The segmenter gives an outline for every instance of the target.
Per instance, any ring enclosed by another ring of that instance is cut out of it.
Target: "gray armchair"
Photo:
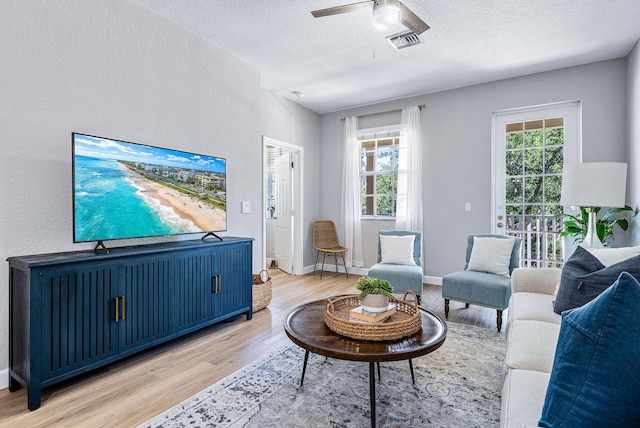
[[[450,300],[464,302],[467,308],[472,304],[497,309],[497,330],[501,331],[503,309],[507,309],[511,293],[511,281],[509,276],[479,271],[468,270],[474,243],[474,237],[484,238],[511,238],[505,235],[483,234],[469,236],[467,245],[465,270],[449,274],[443,277],[442,284],[442,296],[445,300],[445,317],[448,317]],[[521,238],[516,238],[508,262],[508,275],[520,265],[520,254]]]
[[[420,232],[408,231],[386,230],[381,230],[379,233],[377,263],[369,269],[368,275],[374,277],[388,281],[391,285],[394,293],[403,293],[408,290],[412,290],[416,295],[420,305],[420,300],[423,289],[423,274],[421,258],[421,251],[422,245],[421,241],[422,235]],[[415,235],[413,246],[413,259],[416,265],[404,264],[383,263],[382,256],[382,251],[380,235],[387,236],[398,236]]]

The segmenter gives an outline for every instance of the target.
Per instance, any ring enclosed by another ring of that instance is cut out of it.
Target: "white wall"
[[[0,193],[0,323],[0,372],[8,366],[8,268],[4,260],[10,256],[92,248],[91,244],[72,244],[71,131],[77,131],[108,137],[225,157],[228,168],[228,235],[254,237],[254,272],[258,272],[262,261],[262,210],[255,209],[251,214],[240,214],[240,201],[249,200],[255,208],[262,205],[261,176],[260,76],[257,69],[185,31],[134,2],[106,0],[52,2],[13,0],[3,0],[0,6],[0,135],[1,142]],[[109,242],[110,246],[129,245],[148,241]]]
[[[425,275],[439,277],[463,267],[467,234],[491,231],[491,113],[499,110],[571,100],[581,100],[583,117],[583,161],[625,161],[627,156],[626,107],[626,60],[619,59],[495,82],[323,115],[321,121],[321,170],[328,179],[321,188],[321,212],[323,216],[339,220],[342,158],[342,117],[401,108],[408,106],[424,104],[425,108],[421,111],[424,143],[423,157],[424,175],[424,249]],[[370,233],[363,234],[365,253],[365,266],[371,266],[375,261],[367,249],[375,248],[377,238],[374,227],[366,226]],[[464,213],[464,202],[472,202],[472,213]],[[383,222],[379,228],[394,227],[388,222]]]
[[[627,105],[628,127],[629,171],[629,186],[627,192],[627,200],[629,205],[633,207],[640,207],[640,41],[638,41],[627,58]],[[633,220],[630,229],[630,243],[633,245],[640,245],[640,219],[637,215]]]

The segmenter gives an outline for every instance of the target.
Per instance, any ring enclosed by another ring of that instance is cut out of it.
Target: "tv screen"
[[[74,242],[97,241],[208,232],[226,231],[226,160],[222,158],[156,147],[77,133],[72,133],[73,179]]]

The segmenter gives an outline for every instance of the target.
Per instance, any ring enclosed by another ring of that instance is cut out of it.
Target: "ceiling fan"
[[[373,25],[377,28],[383,30],[389,28],[392,24],[400,23],[416,34],[422,33],[430,28],[424,21],[398,0],[370,0],[344,5],[312,11],[312,15],[316,18],[357,11],[363,9],[372,9]]]

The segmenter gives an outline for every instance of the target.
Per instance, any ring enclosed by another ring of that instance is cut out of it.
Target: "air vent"
[[[404,49],[421,43],[421,40],[418,35],[412,31],[406,31],[386,37],[390,44],[397,50]]]

